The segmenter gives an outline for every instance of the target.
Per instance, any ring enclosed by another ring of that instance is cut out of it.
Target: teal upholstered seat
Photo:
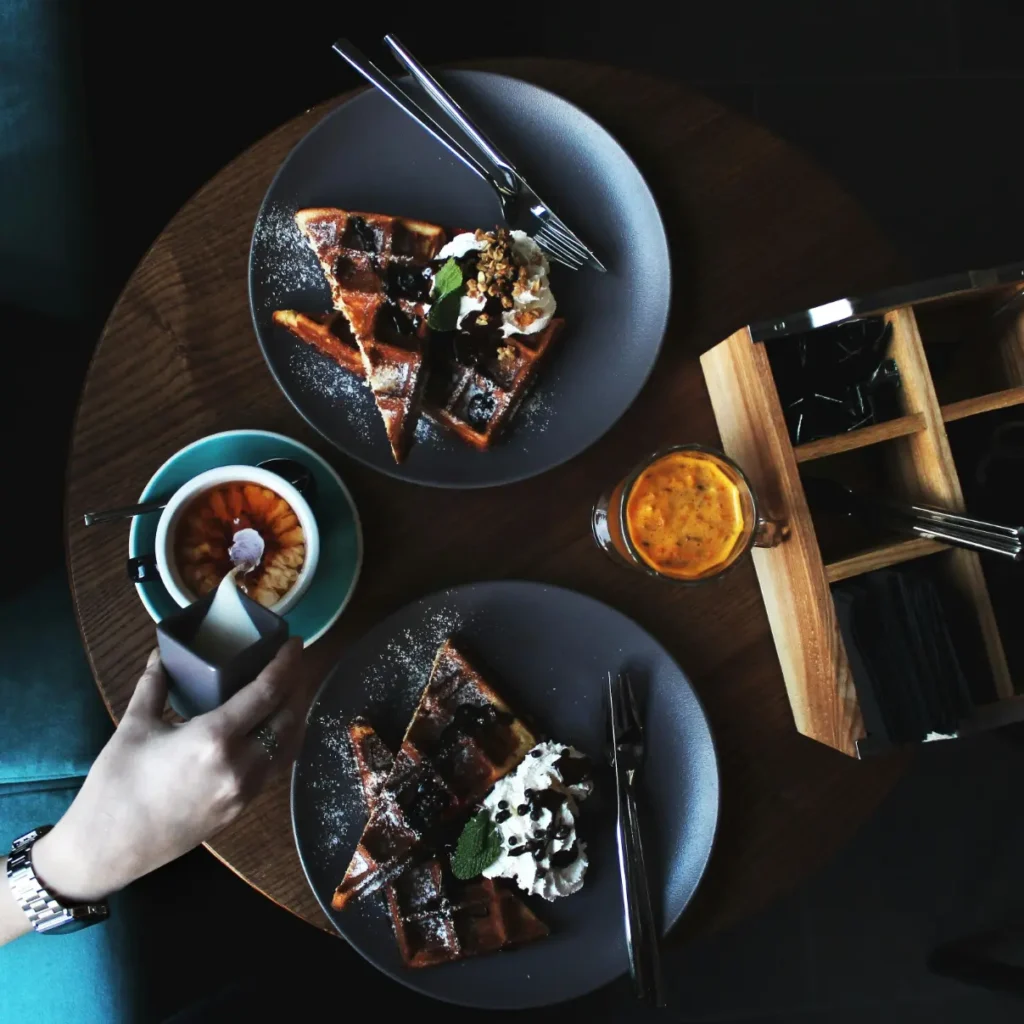
[[[103,924],[70,935],[48,936],[30,934],[0,949],[0,1022],[29,1021],[40,1024],[113,1024],[136,1019],[130,1008],[134,1005],[134,986],[133,960],[124,953],[130,946],[128,932],[132,917],[125,912],[129,894],[121,894],[112,901],[112,918]],[[73,780],[52,788],[13,793],[0,786],[0,834],[5,842],[39,824],[58,820],[76,793],[81,780]]]
[[[21,789],[84,777],[100,748],[112,732],[112,724],[97,691],[82,646],[65,574],[58,570],[38,581],[16,598],[0,607],[0,786],[17,784]]]
[[[0,606],[0,846],[38,825],[55,822],[70,803],[95,757],[113,728],[100,699],[82,648],[64,572],[59,570],[43,578],[17,597]],[[108,924],[68,936],[28,936],[0,949],[0,1021],[28,1020],[58,1024],[104,1024],[127,1019],[118,1008],[127,1005],[130,979],[123,954],[124,914],[116,914]]]
[[[82,169],[84,148],[82,120],[75,108],[80,91],[73,4],[43,4],[35,0],[0,0],[0,302],[29,306],[54,316],[79,316],[87,300],[89,261],[83,257],[89,206],[85,198],[87,178]]]
[[[40,580],[17,598],[0,605],[0,846],[38,825],[57,821],[72,800],[93,760],[113,729],[100,699],[81,645],[65,575],[60,570]],[[105,1024],[130,1019],[131,960],[126,955],[124,898],[117,899],[111,922],[67,936],[30,935],[0,949],[0,1021],[32,1020],[47,1024]]]
[[[85,310],[89,262],[83,256],[86,218],[80,119],[72,108],[79,95],[73,5],[40,3],[36,0],[0,0],[0,304],[8,324],[20,310],[27,322],[39,314],[69,322]],[[57,820],[74,797],[90,764],[113,729],[90,673],[76,625],[65,573],[60,569],[0,602],[0,846],[35,826]],[[136,1018],[129,1008],[130,943],[125,941],[126,918],[115,902],[112,922],[68,936],[27,936],[0,949],[0,1022],[31,1021],[41,1024],[111,1024]],[[16,467],[5,463],[5,472],[22,477],[32,466],[49,467],[56,494],[45,493],[46,507],[55,509],[63,468],[51,438],[41,436]],[[48,518],[32,552],[18,552],[17,578],[60,560],[60,537],[50,534]],[[9,380],[30,375],[38,368],[31,346],[10,344]],[[51,343],[61,366],[73,363],[65,349]],[[52,390],[61,398],[75,387],[74,380]],[[62,430],[60,413],[50,426]],[[70,333],[62,329],[52,332],[60,339]]]

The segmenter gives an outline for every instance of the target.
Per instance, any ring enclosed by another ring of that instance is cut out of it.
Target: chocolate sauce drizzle
[[[561,810],[568,800],[567,794],[553,789],[538,790],[525,789],[527,803],[519,805],[515,810],[519,816],[529,816],[532,821],[539,822],[545,809],[551,813],[551,823],[545,828],[536,827],[531,837],[521,844],[516,836],[509,837],[508,856],[532,855],[537,862],[538,877],[545,875],[548,869],[539,862],[547,856],[547,845],[553,840],[565,841],[571,833],[572,827],[561,822]],[[590,775],[590,763],[587,757],[571,757],[568,748],[563,748],[560,757],[553,765],[566,787],[581,784]],[[569,866],[579,857],[578,843],[574,842],[569,848],[552,853],[549,858],[550,869],[560,869]],[[495,821],[500,824],[512,815],[503,800],[499,805],[500,810],[495,816]],[[541,752],[534,750],[531,755],[538,758]]]

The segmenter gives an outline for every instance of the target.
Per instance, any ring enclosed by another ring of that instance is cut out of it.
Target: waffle
[[[385,896],[402,959],[407,967],[425,967],[496,951],[544,937],[549,930],[515,894],[487,879],[461,883],[444,868],[439,858],[430,858],[411,866],[393,882],[385,885]],[[350,742],[359,770],[368,812],[372,814],[382,786],[394,762],[393,756],[368,722],[358,719],[349,725]]]
[[[382,417],[395,461],[402,462],[414,432],[427,371],[425,361],[429,331],[425,318],[432,278],[431,261],[446,242],[445,230],[435,225],[396,217],[326,208],[300,209],[294,219],[315,252],[330,286],[333,306],[347,317],[360,352],[365,374]]]
[[[545,330],[533,335],[515,335],[497,344],[511,347],[512,357],[497,358],[496,345],[481,359],[482,345],[473,345],[472,336],[463,332],[434,338],[430,360],[430,375],[422,405],[423,413],[481,452],[490,448],[506,427],[532,384],[539,368],[564,326],[564,320],[554,318]],[[274,320],[304,342],[310,345],[348,371],[365,376],[356,341],[343,317],[337,313],[316,317],[290,310],[279,310],[274,313]]]
[[[428,844],[438,845],[464,812],[482,799],[496,781],[515,768],[537,740],[448,639],[438,650],[431,674],[387,778],[342,881],[335,892],[331,905],[340,911],[353,899],[374,891],[396,879]]]
[[[481,451],[489,449],[503,432],[534,382],[537,372],[563,328],[564,320],[554,319],[541,331],[529,335],[519,334],[504,338],[497,332],[460,331],[438,338],[431,359],[431,376],[427,386],[426,404],[432,418],[450,430],[463,441]]]
[[[371,724],[361,717],[357,717],[348,726],[350,745],[357,765],[368,813],[371,813],[382,788],[394,766],[394,755],[380,738]]]
[[[314,317],[291,310],[278,310],[273,313],[274,322],[287,329],[295,336],[346,370],[365,380],[365,374],[359,349],[349,324],[344,314],[336,311],[318,317]]]

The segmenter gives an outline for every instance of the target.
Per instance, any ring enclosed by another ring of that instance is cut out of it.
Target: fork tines
[[[535,234],[535,239],[540,247],[546,251],[550,257],[569,266],[573,269],[578,269],[584,265],[587,257],[579,254],[579,250],[570,243],[563,240],[557,236],[546,222]]]

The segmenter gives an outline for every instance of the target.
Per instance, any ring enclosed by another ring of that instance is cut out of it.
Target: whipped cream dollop
[[[502,311],[501,334],[506,338],[514,334],[532,334],[543,330],[553,317],[557,305],[548,280],[550,268],[547,258],[533,238],[523,231],[515,230],[509,232],[511,259],[517,268],[525,268],[526,273],[519,275],[512,285],[511,295],[512,307]],[[473,251],[481,251],[489,246],[491,240],[482,232],[467,232],[457,235],[443,247],[437,255],[437,260],[462,259]],[[464,319],[471,314],[480,313],[487,304],[487,295],[480,293],[473,295],[465,293],[461,296],[457,326],[462,329]]]
[[[463,259],[469,252],[482,250],[487,244],[486,239],[478,239],[475,232],[464,232],[453,237],[438,253],[436,259],[441,260],[446,260],[450,258]]]
[[[550,900],[569,895],[582,887],[588,864],[585,843],[578,839],[576,831],[578,804],[592,793],[593,783],[589,776],[590,761],[572,746],[546,741],[531,749],[515,772],[497,782],[483,803],[501,837],[502,851],[498,859],[482,871],[486,878],[507,877],[525,891]]]

